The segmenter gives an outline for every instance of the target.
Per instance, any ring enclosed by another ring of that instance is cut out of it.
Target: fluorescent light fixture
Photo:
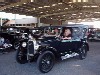
[[[64,3],[58,3],[59,5]]]
[[[67,2],[70,3],[74,3],[72,2]]]
[[[43,6],[46,7],[51,7],[49,6]]]
[[[90,6],[82,6],[85,7],[92,7]]]
[[[83,13],[78,13],[81,14]]]
[[[34,11],[36,8],[33,8]]]
[[[22,3],[25,4],[27,3]]]
[[[52,4],[52,6],[56,6],[58,4]]]
[[[33,2],[33,0],[30,1]]]
[[[46,12],[48,12],[47,10]]]
[[[40,8],[44,8],[42,7],[37,7]]]
[[[100,13],[100,12],[93,12],[96,13]]]
[[[98,6],[90,6],[93,7],[100,7]]]
[[[85,7],[100,7],[98,6],[82,6]]]
[[[15,5],[18,6],[20,5]]]
[[[80,2],[88,2],[88,0],[72,0],[73,3]]]
[[[44,12],[39,12],[42,13]]]
[[[64,8],[67,9],[69,8]]]
[[[77,14],[73,14],[71,15],[75,15]]]

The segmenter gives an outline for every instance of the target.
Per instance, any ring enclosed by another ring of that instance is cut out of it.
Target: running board
[[[61,56],[62,61],[63,60],[66,59],[76,56],[80,55],[77,53],[73,53],[71,54],[66,54],[65,56]]]

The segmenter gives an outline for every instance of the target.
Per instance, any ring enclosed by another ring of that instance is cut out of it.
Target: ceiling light
[[[30,1],[33,2],[33,0]]]
[[[72,14],[73,16],[77,14]]]
[[[54,11],[54,10],[53,9],[53,11]]]
[[[39,12],[42,13],[44,12]]]
[[[80,15],[79,18],[81,17]]]
[[[40,8],[44,8],[42,7],[37,7]]]
[[[100,12],[93,12],[96,13],[100,13]]]
[[[91,7],[89,6],[82,6],[85,7]]]
[[[67,15],[62,15],[65,16]]]
[[[49,6],[43,6],[46,7],[51,7]]]
[[[64,8],[67,9],[69,8]]]
[[[80,14],[82,14],[81,12]]]
[[[71,4],[68,6],[73,6]]]
[[[98,6],[90,6],[93,7],[100,7]]]
[[[59,15],[58,17],[60,17]]]
[[[33,8],[34,11],[36,8]]]
[[[52,17],[51,19],[53,19]]]
[[[64,4],[62,3],[57,3],[60,4]]]
[[[79,21],[83,19],[78,19]]]
[[[25,4],[27,3],[22,3]]]
[[[48,12],[47,10],[46,12]]]
[[[84,15],[87,17],[89,15]]]
[[[58,4],[52,4],[52,6],[56,6]]]
[[[62,9],[57,9],[60,10]]]
[[[70,3],[74,3],[72,2],[67,2]]]
[[[20,5],[15,5],[18,6]]]

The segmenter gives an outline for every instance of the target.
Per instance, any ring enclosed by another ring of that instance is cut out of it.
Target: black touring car
[[[93,28],[92,30],[91,28],[88,36],[88,40],[91,41],[100,41],[100,29]]]
[[[8,52],[12,50],[10,49],[14,49],[14,45],[17,40],[18,42],[18,39],[20,35],[19,29],[16,27],[12,27],[8,26],[10,27],[6,26],[2,26],[1,28],[0,26],[0,52]]]
[[[89,50],[89,46],[87,40],[87,35],[86,35],[88,30],[88,26],[82,25],[68,25],[66,26],[54,26],[46,27],[44,28],[44,32],[43,34],[45,35],[42,35],[38,38],[34,38],[34,34],[31,33],[33,32],[23,33],[24,35],[25,33],[26,38],[22,39],[20,39],[20,44],[17,50],[16,57],[16,61],[21,64],[26,64],[24,63],[31,62],[33,60],[37,60],[37,64],[39,69],[42,73],[46,73],[50,71],[53,67],[55,62],[55,59],[60,58],[62,60],[76,56],[80,56],[79,57],[81,60],[86,58],[87,53]]]

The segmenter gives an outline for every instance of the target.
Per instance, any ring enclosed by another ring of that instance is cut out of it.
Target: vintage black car
[[[96,41],[100,40],[100,29],[92,28],[94,29],[90,29],[88,37],[89,42],[90,41]]]
[[[0,27],[0,52],[7,52],[11,50],[12,49],[14,49],[14,45],[17,40],[18,42],[18,39],[20,35],[19,29],[15,27],[9,27],[11,26],[7,27],[9,26],[4,26]]]
[[[50,71],[53,67],[55,62],[55,58],[56,59],[60,58],[62,60],[76,56],[78,56],[81,60],[86,58],[87,52],[88,50],[89,52],[89,46],[87,40],[87,36],[86,34],[88,30],[88,26],[78,25],[74,26],[76,25],[69,25],[64,26],[55,26],[57,27],[53,26],[45,27],[44,30],[44,35],[40,36],[38,39],[33,37],[35,35],[30,32],[26,33],[22,33],[25,34],[26,38],[22,39],[20,39],[20,44],[18,49],[17,50],[16,57],[16,61],[21,64],[24,64],[30,62],[34,60],[34,61],[37,60],[37,64],[39,69],[42,73],[46,73]],[[67,33],[71,34],[67,36],[69,36],[69,38],[65,36],[64,38],[64,35],[67,35]]]

